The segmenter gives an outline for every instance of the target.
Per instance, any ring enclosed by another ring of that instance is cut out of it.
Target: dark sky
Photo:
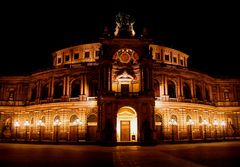
[[[236,77],[240,77],[240,67],[238,60],[240,55],[238,49],[239,47],[240,31],[239,21],[240,12],[238,5],[228,2],[221,3],[219,2],[210,4],[203,1],[189,3],[184,1],[178,3],[171,1],[166,2],[149,0],[144,2],[132,3],[123,0],[121,1],[108,2],[98,1],[97,2],[88,1],[83,4],[79,1],[55,2],[22,2],[9,2],[1,5],[0,17],[1,21],[0,32],[1,47],[0,58],[0,75],[19,75],[46,68],[52,65],[52,58],[51,53],[62,48],[80,44],[89,39],[97,39],[103,30],[104,26],[107,25],[114,28],[114,19],[116,14],[120,11],[126,12],[134,16],[136,21],[134,26],[137,34],[139,34],[142,27],[146,27],[155,41],[163,45],[177,49],[190,55],[189,62],[189,67],[211,75]]]

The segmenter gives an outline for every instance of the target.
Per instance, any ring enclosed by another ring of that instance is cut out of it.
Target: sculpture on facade
[[[132,18],[129,14],[123,13],[118,13],[116,16],[116,26],[114,34],[116,36],[124,37],[135,36],[135,32],[133,28],[133,26],[135,22],[133,18],[133,16]]]

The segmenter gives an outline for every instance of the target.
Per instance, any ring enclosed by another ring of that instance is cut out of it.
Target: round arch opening
[[[137,122],[137,114],[135,110],[132,107],[126,106],[119,109],[117,115],[117,142],[137,142]]]

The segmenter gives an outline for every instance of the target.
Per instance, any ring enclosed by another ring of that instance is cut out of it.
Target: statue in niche
[[[8,101],[8,105],[13,105],[14,103],[14,91],[10,91],[9,94]]]
[[[135,22],[133,18],[128,14],[122,13],[118,13],[116,17],[116,26],[114,34],[116,36],[124,37],[135,36],[135,32],[133,28],[133,26]]]
[[[9,94],[9,99],[8,97],[9,101],[13,101],[13,94],[12,90]]]
[[[7,119],[3,127],[2,132],[4,138],[10,138],[11,136],[11,120],[9,119]]]

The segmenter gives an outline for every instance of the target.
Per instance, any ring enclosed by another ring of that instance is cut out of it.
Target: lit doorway
[[[137,142],[137,115],[136,111],[132,108],[127,106],[120,108],[117,115],[117,142]]]

